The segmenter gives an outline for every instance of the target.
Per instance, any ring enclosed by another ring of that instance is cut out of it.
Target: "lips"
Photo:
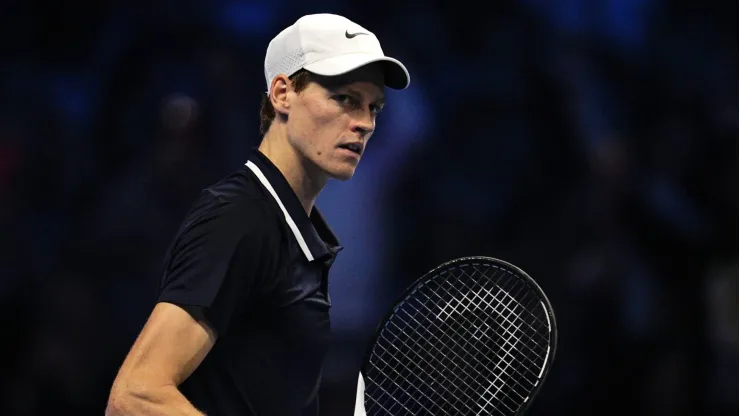
[[[362,143],[358,142],[351,142],[353,143],[349,143],[341,144],[339,147],[353,152],[357,154],[357,155],[361,155],[363,151],[364,146]]]

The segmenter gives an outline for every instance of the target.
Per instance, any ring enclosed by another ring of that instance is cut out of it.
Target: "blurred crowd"
[[[0,80],[0,302],[7,327],[0,405],[2,415],[101,414],[115,373],[152,307],[164,252],[197,191],[242,165],[249,149],[259,143],[259,101],[264,89],[263,60],[268,40],[304,13],[341,13],[378,34],[386,53],[404,61],[413,76],[409,91],[387,93],[389,102],[355,179],[330,185],[318,202],[347,248],[337,261],[331,284],[336,341],[328,361],[324,414],[350,414],[353,383],[365,344],[388,306],[414,279],[443,261],[469,255],[491,255],[519,265],[536,279],[551,299],[561,333],[555,365],[530,415],[595,415],[614,410],[633,415],[735,415],[738,407],[738,126],[736,5],[717,1],[685,3],[661,0],[528,0],[493,2],[312,2],[243,0],[69,3],[15,0],[3,5],[0,21],[2,76]]]

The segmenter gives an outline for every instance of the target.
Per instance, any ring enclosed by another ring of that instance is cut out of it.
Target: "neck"
[[[274,124],[265,135],[258,149],[276,166],[286,179],[298,198],[305,211],[309,215],[319,194],[327,182],[327,178],[308,160],[296,149],[292,146],[287,138],[287,132]]]

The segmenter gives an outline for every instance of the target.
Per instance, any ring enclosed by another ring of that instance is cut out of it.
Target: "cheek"
[[[314,113],[311,109],[310,105],[302,105],[293,108],[289,116],[288,123],[288,133],[289,139],[295,145],[305,151],[309,147],[311,147],[316,135],[317,124]]]
[[[316,102],[312,102],[301,108],[300,114],[296,120],[294,134],[302,140],[304,146],[304,150],[320,155],[332,149],[343,133],[343,129],[347,124],[345,115],[341,111],[326,103]]]

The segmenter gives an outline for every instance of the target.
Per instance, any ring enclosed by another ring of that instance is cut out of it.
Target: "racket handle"
[[[358,376],[358,380],[354,416],[366,416],[366,413],[364,403],[364,397],[365,385],[364,380],[361,371]]]

